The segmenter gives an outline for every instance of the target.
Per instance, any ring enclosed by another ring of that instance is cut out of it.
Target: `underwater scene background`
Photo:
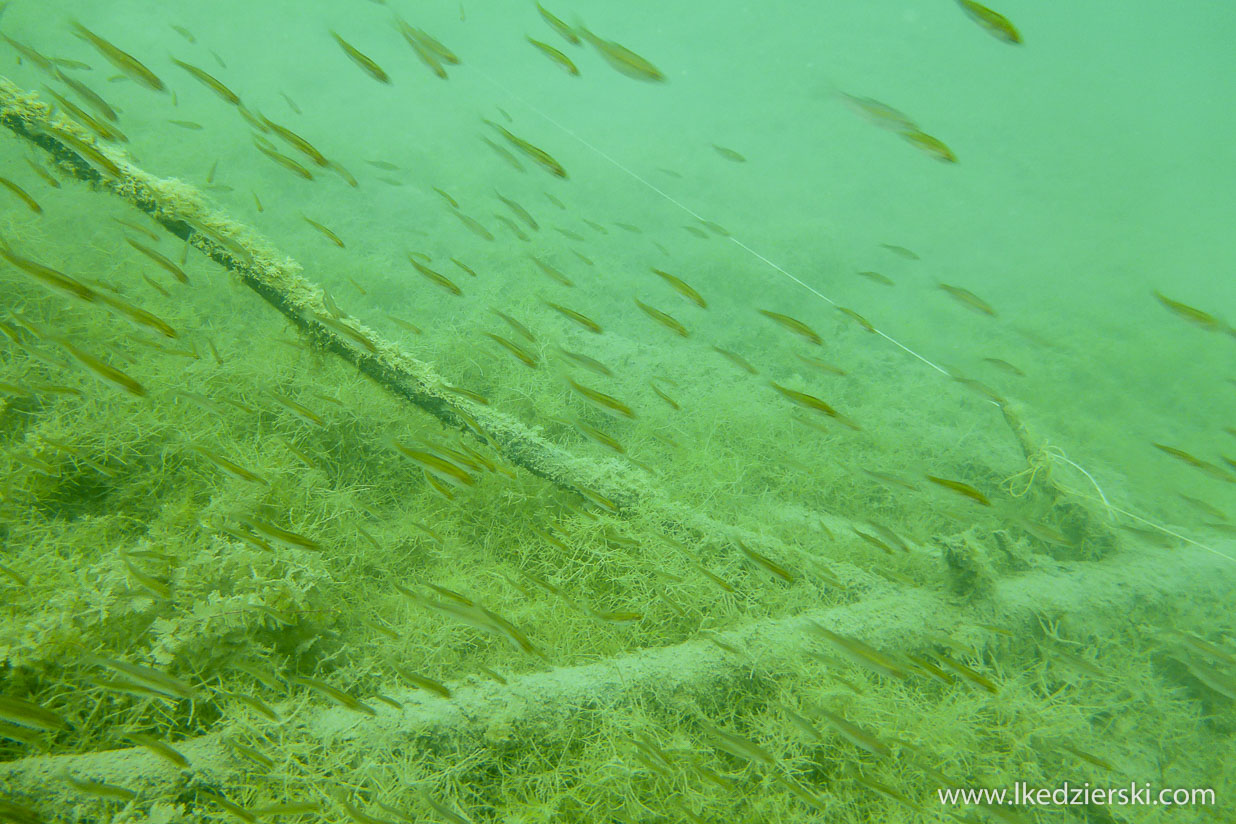
[[[0,748],[0,821],[657,822],[1231,822],[1236,790],[1236,328],[1236,110],[1231,105],[1236,9],[1226,3],[709,3],[481,3],[474,0],[160,3],[9,0],[0,10]],[[1043,802],[1011,797],[1017,787],[1057,794]]]

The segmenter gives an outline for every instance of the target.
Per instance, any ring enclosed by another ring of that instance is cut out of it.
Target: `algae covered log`
[[[89,134],[76,125],[54,115],[51,107],[5,78],[0,78],[0,124],[48,153],[64,172],[96,188],[116,195],[153,218],[167,230],[238,276],[241,282],[278,311],[321,349],[339,356],[387,390],[452,427],[488,440],[508,461],[566,490],[587,496],[598,492],[622,509],[637,503],[641,483],[619,463],[601,467],[592,462],[578,461],[518,421],[478,404],[464,403],[437,387],[444,385],[429,365],[416,360],[353,320],[344,335],[326,307],[323,290],[304,278],[300,265],[283,256],[252,230],[213,209],[195,189],[179,181],[155,178],[130,163],[119,151],[100,148]]]

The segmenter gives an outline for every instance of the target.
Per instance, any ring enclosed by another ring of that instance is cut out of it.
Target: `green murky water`
[[[0,821],[335,821],[611,822],[1224,821],[1231,812],[1236,654],[1230,610],[1236,526],[1236,300],[1230,47],[1227,5],[1067,8],[899,4],[553,5],[561,31],[532,4],[370,2],[169,4],[11,0],[0,15],[5,102],[0,196]],[[1134,798],[1010,805],[941,801],[940,792],[1017,785],[1140,789]],[[1204,793],[1158,804],[1160,790]]]

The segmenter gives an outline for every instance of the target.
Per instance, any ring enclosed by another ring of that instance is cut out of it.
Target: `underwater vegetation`
[[[1152,273],[1153,283],[1030,284],[971,249],[948,256],[948,231],[1013,160],[975,137],[989,127],[924,93],[907,113],[868,94],[852,66],[805,96],[768,99],[694,80],[725,60],[751,74],[796,48],[795,31],[771,35],[739,8],[731,31],[686,11],[665,14],[669,31],[701,27],[695,48],[603,6],[366,3],[227,8],[223,15],[148,5],[11,3],[0,12],[0,822],[775,822],[1225,822],[1236,808],[1236,617],[1230,608],[1236,559],[1236,432],[1230,290]],[[990,65],[1012,65],[1058,31],[1052,12],[963,1],[906,14],[888,43],[924,36],[967,65],[957,96],[982,96]],[[895,183],[923,208],[906,221],[895,196],[859,207],[848,224],[797,190],[807,166],[778,177],[786,145],[808,131],[849,148],[847,177]],[[940,793],[1018,786],[1186,790],[1178,804],[944,802]],[[731,97],[774,112],[809,103],[815,119],[791,130],[749,115],[723,129]],[[1093,203],[1035,199],[1032,188],[999,196],[1041,221]],[[870,33],[876,9],[810,19]],[[899,88],[873,69],[869,86]]]

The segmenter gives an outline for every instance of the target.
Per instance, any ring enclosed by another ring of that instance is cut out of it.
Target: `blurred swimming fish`
[[[822,345],[822,339],[818,334],[803,322],[787,315],[769,310],[759,309],[759,313],[772,320],[782,327],[799,335],[816,345]]]
[[[42,166],[27,156],[26,160],[31,169],[45,182],[53,188],[58,189],[62,187],[60,181],[56,178]]]
[[[197,40],[195,36],[191,31],[184,27],[179,25],[171,25],[170,27],[184,38],[188,42],[191,44],[196,44]]]
[[[71,116],[94,132],[99,138],[112,142],[128,142],[128,137],[113,124],[102,122],[83,110],[75,104],[65,98],[49,87],[44,87],[50,96],[66,110]]]
[[[1224,324],[1215,316],[1202,310],[1170,298],[1157,291],[1152,292],[1160,303],[1175,314],[1189,322],[1209,331],[1221,330]]]
[[[494,194],[518,217],[531,229],[535,231],[539,231],[539,224],[527,209],[517,202],[510,198],[505,197],[494,189]]]
[[[48,339],[58,344],[93,375],[98,379],[103,382],[137,397],[144,397],[147,393],[146,389],[136,380],[127,374],[111,366],[93,355],[78,348],[66,339],[62,337],[49,335]]]
[[[456,209],[451,209],[452,212],[462,224],[474,234],[483,239],[491,242],[495,239],[493,234],[482,224],[478,221],[470,216]]]
[[[737,353],[718,346],[713,345],[712,349],[723,356],[737,367],[748,373],[753,375],[758,374],[758,370],[745,358]]]
[[[969,290],[956,286],[939,282],[938,287],[947,293],[960,304],[973,311],[990,316],[995,317],[997,312],[986,302]]]
[[[409,254],[408,259],[419,273],[442,288],[457,296],[462,294],[461,288],[451,280],[444,275],[419,262],[416,258]]]
[[[953,151],[941,140],[920,130],[916,129],[911,131],[905,131],[900,133],[905,140],[934,158],[943,162],[953,163],[957,162],[957,158]]]
[[[104,118],[114,123],[118,120],[118,116],[114,109],[100,96],[83,83],[70,76],[66,75],[57,68],[55,73],[57,78],[68,86],[81,98]]]
[[[330,33],[348,57],[354,61],[359,67],[376,80],[389,85],[391,81],[388,74],[374,61],[345,40],[337,33],[332,30]]]
[[[580,384],[567,377],[568,385],[590,403],[602,411],[629,419],[637,417],[631,407],[614,397],[610,395]]]
[[[289,548],[319,552],[324,549],[321,544],[301,534],[285,529],[274,524],[254,517],[241,517],[237,519],[251,531],[271,541]]]
[[[882,285],[890,286],[895,286],[895,282],[890,278],[878,272],[869,270],[858,271],[857,274]]]
[[[222,99],[233,105],[241,105],[239,96],[219,80],[207,72],[195,66],[172,57],[171,61],[187,72]]]
[[[648,60],[633,51],[618,43],[600,38],[585,27],[581,26],[578,33],[600,53],[603,58],[617,71],[634,79],[651,82],[665,82],[666,76]]]
[[[1004,42],[1011,44],[1019,44],[1023,41],[1018,31],[1015,27],[1007,18],[991,9],[973,0],[958,0],[959,4],[966,13],[992,36]]]
[[[490,307],[492,311],[511,327],[514,331],[530,343],[537,344],[537,338],[527,326],[518,320],[504,312],[494,307]]]
[[[581,73],[573,61],[566,55],[555,47],[529,36],[526,39],[543,54],[562,68],[570,75],[577,76]]]
[[[128,244],[171,274],[181,283],[188,284],[189,280],[182,268],[162,254],[138,242],[126,237],[125,239]]]
[[[327,167],[331,164],[324,155],[307,140],[294,132],[262,116],[261,121],[277,136],[310,159],[317,165],[323,167]]]
[[[134,57],[85,27],[75,20],[72,24],[75,34],[91,44],[110,62],[118,69],[136,82],[154,91],[163,91],[165,87],[162,81],[149,69]]]
[[[877,127],[897,132],[913,131],[918,128],[915,122],[907,115],[890,105],[873,98],[855,96],[841,91],[836,92],[844,104],[861,117]]]
[[[561,36],[566,40],[573,45],[579,45],[581,40],[577,33],[567,24],[558,17],[547,10],[538,1],[537,8],[540,14],[547,24]]]
[[[405,40],[424,64],[440,79],[448,79],[448,74],[439,55],[421,36],[421,32],[410,25],[397,16],[396,23]]]
[[[707,308],[707,303],[700,293],[688,284],[679,278],[662,270],[652,267],[651,271],[667,283],[672,288],[685,298],[701,308]]]
[[[882,243],[880,246],[890,252],[906,260],[918,261],[922,259],[916,252],[903,246],[892,244]]]
[[[1179,448],[1159,443],[1153,443],[1155,447],[1164,452],[1216,479],[1231,482],[1236,482],[1236,476],[1216,464],[1209,462]]]
[[[0,185],[6,188],[21,200],[32,211],[38,214],[43,212],[42,207],[23,189],[16,183],[6,178],[0,177]]]
[[[0,695],[0,720],[36,729],[48,731],[69,730],[69,724],[61,715],[40,705],[18,698]]]
[[[517,136],[495,122],[486,119],[483,121],[496,130],[510,143],[549,172],[557,177],[564,178],[568,176],[562,165],[551,156],[548,152]]]
[[[377,712],[373,708],[347,692],[319,679],[300,676],[291,676],[287,679],[292,683],[310,688],[323,695],[331,701],[336,704],[350,710],[372,716],[376,716]],[[257,820],[250,813],[250,818]],[[216,804],[219,799],[215,797]],[[228,810],[235,813],[234,810]]]
[[[991,506],[989,499],[981,492],[969,484],[959,481],[943,478],[929,474],[925,476],[929,481],[947,489],[951,490],[984,506]]]
[[[311,171],[294,159],[282,153],[269,141],[257,134],[253,134],[252,139],[256,148],[273,161],[285,169],[307,180],[313,180],[314,176]]]
[[[636,305],[646,314],[655,321],[669,329],[682,337],[689,337],[689,332],[684,325],[672,316],[667,313],[648,305],[635,298]]]
[[[613,373],[611,369],[599,361],[589,356],[583,354],[570,351],[558,346],[556,348],[559,353],[577,365],[596,374],[607,377],[612,377]]]
[[[330,240],[340,248],[346,248],[343,240],[333,231],[324,225],[302,214],[302,218],[311,226]]]
[[[601,334],[603,331],[602,327],[590,318],[576,311],[555,302],[545,301],[545,304],[582,326],[589,331],[595,334]]]
[[[508,339],[496,334],[488,332],[483,332],[484,335],[497,343],[530,368],[537,368],[539,361],[535,354],[529,351],[522,346]]]

